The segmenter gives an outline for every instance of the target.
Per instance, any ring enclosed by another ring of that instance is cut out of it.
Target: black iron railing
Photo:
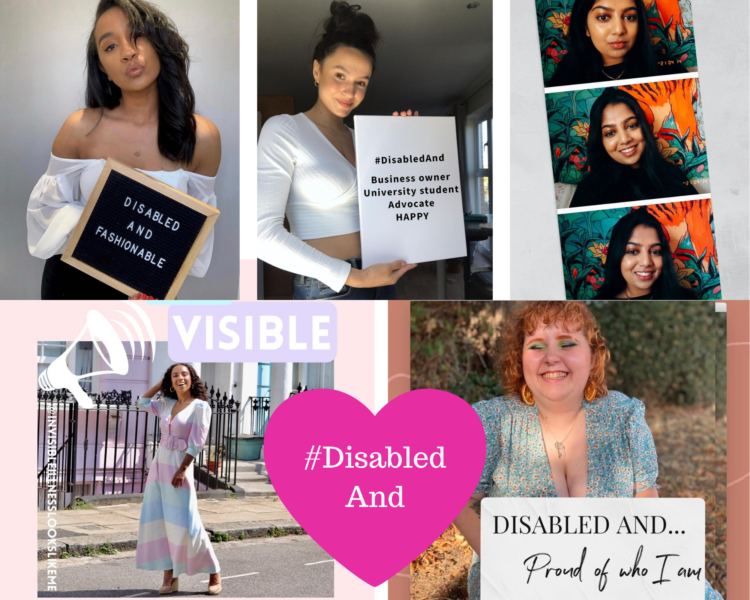
[[[230,485],[235,484],[237,475],[237,435],[239,431],[239,403],[234,400],[233,396],[228,398],[226,392],[222,395],[219,389],[214,390],[213,385],[208,393],[208,401],[212,409],[211,423],[206,444],[202,452],[194,461],[196,472],[196,485],[203,484],[209,489],[228,489]]]
[[[270,397],[266,396],[261,397],[255,396],[249,396],[246,404],[251,410],[250,416],[252,427],[252,435],[264,437],[266,428],[270,415]],[[289,394],[288,398],[307,390],[307,386],[303,389],[300,382],[296,389]]]
[[[41,467],[38,471],[38,501],[40,509],[46,509],[52,504],[62,507],[68,505],[75,486],[75,476],[77,427],[76,420],[77,415],[76,404],[68,399],[67,392],[40,392],[38,394],[39,413],[38,418],[38,463]],[[53,493],[57,496],[54,501],[47,495]]]
[[[270,397],[256,397],[250,396],[246,405],[251,408],[251,412],[250,416],[252,425],[252,434],[256,436],[264,436],[270,413]]]
[[[46,392],[38,390],[38,505],[41,511],[49,507],[48,492],[53,489],[57,494],[59,508],[74,504],[77,497],[95,495],[143,493],[149,469],[159,444],[161,435],[158,418],[146,411],[139,409],[130,391],[114,391],[89,395],[96,407],[82,410],[74,398],[64,390]],[[211,386],[208,401],[213,411],[206,446],[193,463],[196,488],[226,489],[236,481],[237,434],[239,430],[239,403]],[[228,452],[234,443],[234,453]]]
[[[304,391],[308,391],[307,385],[303,390],[302,386],[301,381],[297,386],[296,390],[294,390],[290,393],[289,398]]]

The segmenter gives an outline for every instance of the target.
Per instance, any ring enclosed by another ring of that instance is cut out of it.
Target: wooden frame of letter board
[[[170,288],[164,300],[174,300],[220,214],[219,210],[184,193],[141,172],[126,166],[112,159],[108,159],[64,252],[62,258],[64,262],[86,273],[100,281],[130,296],[141,292],[73,257],[72,255],[104,187],[113,170],[153,190],[202,214],[207,217],[197,237]]]

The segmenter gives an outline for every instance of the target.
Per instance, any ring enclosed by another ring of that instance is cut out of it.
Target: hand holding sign
[[[135,299],[138,293],[151,298],[174,299],[209,235],[219,214],[218,210],[168,185],[110,159],[106,164],[63,255],[63,261],[83,271]]]
[[[345,284],[355,288],[372,288],[393,285],[408,271],[416,267],[418,264],[409,264],[404,261],[398,260],[390,263],[382,263],[373,265],[362,270],[352,268]]]

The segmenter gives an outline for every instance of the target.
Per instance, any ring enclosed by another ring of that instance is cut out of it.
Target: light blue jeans
[[[294,300],[396,300],[396,286],[394,285],[372,288],[354,288],[346,285],[338,292],[316,279],[301,275],[296,275],[294,281]],[[362,269],[361,258],[347,260],[355,268]]]

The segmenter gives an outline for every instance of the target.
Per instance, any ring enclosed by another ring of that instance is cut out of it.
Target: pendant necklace
[[[566,436],[562,440],[558,440],[554,433],[547,422],[547,428],[550,432],[555,440],[554,444],[556,449],[558,453],[558,458],[563,458],[565,455],[565,450],[564,441],[568,438],[574,427],[577,420],[578,415],[581,411],[583,407],[583,403],[581,403],[572,423],[571,427]],[[548,420],[546,415],[542,415],[546,421]]]
[[[624,75],[626,68],[616,77],[612,77],[607,74],[604,70],[605,69],[601,68],[601,72],[608,78],[611,80],[618,80]]]
[[[630,300],[641,299],[652,300],[653,298],[653,293],[646,294],[641,296],[630,296],[626,288],[625,293],[626,299]]]

